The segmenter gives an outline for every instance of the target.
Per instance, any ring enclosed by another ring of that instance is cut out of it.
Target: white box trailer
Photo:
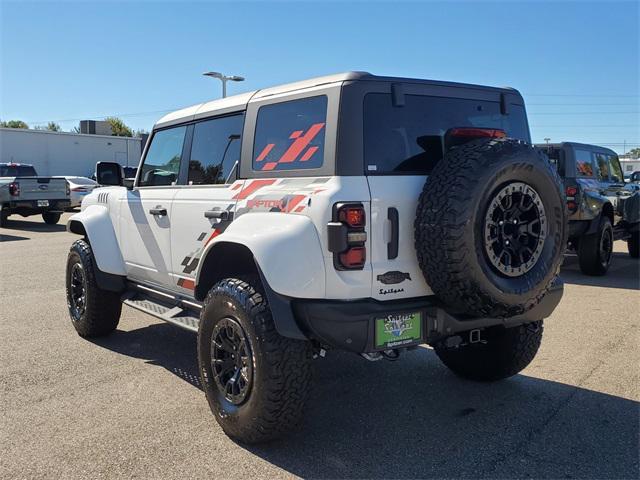
[[[142,139],[138,138],[59,132],[23,129],[0,128],[0,162],[32,164],[40,175],[47,176],[90,176],[94,173],[96,163],[100,161],[118,162],[123,166],[130,166],[137,167],[140,159]]]

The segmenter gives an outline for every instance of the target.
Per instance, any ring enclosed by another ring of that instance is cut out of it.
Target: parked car
[[[62,213],[70,204],[70,192],[69,185],[64,178],[48,177],[40,177],[32,165],[15,163],[0,163],[0,225],[2,225],[11,214],[18,214],[24,217],[41,214],[46,224],[56,224],[59,220]]]
[[[621,203],[634,193],[625,186],[622,170],[617,154],[612,150],[599,146],[570,142],[536,145],[555,163],[564,182],[569,218],[569,248],[577,252],[580,267],[582,272],[589,275],[604,275],[609,268],[612,258],[614,240],[627,240],[630,255],[637,258],[638,224],[633,209],[627,209],[626,215]],[[636,204],[632,200],[628,206]]]
[[[405,350],[427,342],[446,366],[459,375],[473,380],[492,381],[515,375],[533,360],[542,339],[543,321],[559,303],[564,289],[558,274],[566,241],[565,201],[560,178],[546,156],[532,147],[523,99],[517,90],[373,75],[351,71],[204,103],[167,115],[156,124],[135,181],[124,179],[118,164],[100,164],[96,176],[117,186],[98,189],[84,199],[81,212],[70,217],[67,230],[80,236],[69,252],[65,280],[71,323],[82,337],[105,335],[117,328],[123,303],[198,334],[198,363],[204,391],[216,419],[229,436],[251,444],[279,437],[299,423],[311,384],[311,360],[331,348],[353,352],[368,360],[395,360]]]
[[[97,182],[87,177],[65,176],[65,178],[69,184],[70,190],[70,207],[72,208],[80,206],[83,198],[88,194],[92,192],[94,188],[98,187]]]

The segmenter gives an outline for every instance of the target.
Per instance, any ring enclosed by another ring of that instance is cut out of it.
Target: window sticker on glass
[[[263,171],[304,169],[319,168],[323,164],[327,101],[326,96],[319,96],[264,106],[259,109],[256,129],[254,149],[253,169]]]

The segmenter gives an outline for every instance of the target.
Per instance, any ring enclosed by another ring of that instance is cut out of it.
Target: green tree
[[[14,128],[27,129],[30,127],[24,121],[18,120],[10,120],[6,122],[0,120],[0,127],[9,128]]]
[[[46,130],[54,132],[59,132],[62,130],[61,129],[60,125],[55,122],[51,121],[50,123],[49,121],[46,127]]]
[[[628,151],[627,153],[633,158],[640,158],[640,147],[638,148],[634,148]]]
[[[108,117],[104,120],[111,125],[112,133],[113,136],[120,136],[133,137],[133,133],[130,127],[129,127],[120,119],[116,117]]]

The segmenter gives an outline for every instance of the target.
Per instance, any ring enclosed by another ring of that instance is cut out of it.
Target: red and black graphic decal
[[[255,159],[256,163],[264,162],[259,170],[266,171],[270,171],[275,169],[280,164],[291,163],[296,161],[303,162],[310,160],[320,147],[311,145],[307,150],[307,148],[312,141],[324,127],[326,123],[315,123],[303,134],[302,130],[293,131],[288,138],[294,140],[287,150],[277,159],[269,160],[268,157],[275,145],[274,143],[267,144]]]
[[[178,278],[177,285],[181,287],[186,289],[193,290],[195,289],[195,281],[191,279],[182,278]]]
[[[237,200],[243,200],[254,193],[261,188],[275,183],[277,179],[258,179],[247,183],[238,194],[231,198]]]

